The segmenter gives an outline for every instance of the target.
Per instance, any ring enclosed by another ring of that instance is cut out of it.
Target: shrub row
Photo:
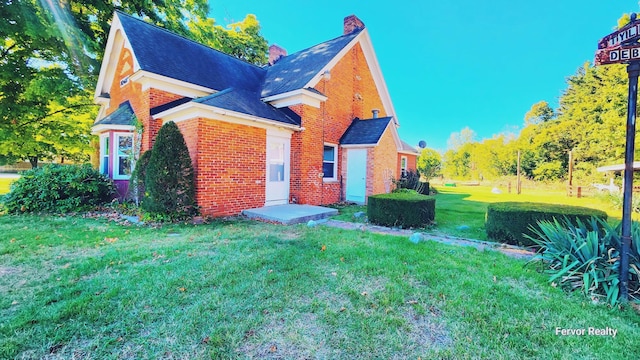
[[[385,226],[396,226],[405,228],[414,227],[423,227],[432,223],[435,218],[435,198],[419,194],[414,191],[409,192],[399,192],[395,193],[374,195],[368,197],[367,213],[369,221],[372,223]]]
[[[10,193],[4,197],[4,207],[8,213],[35,212],[63,213],[84,210],[88,208],[108,202],[112,199],[115,189],[112,181],[87,164],[83,165],[72,165],[50,164],[42,167],[25,171],[20,178],[12,184]]]
[[[509,244],[524,246],[532,246],[536,244],[528,237],[535,235],[532,229],[536,227],[539,221],[552,221],[555,219],[561,219],[565,217],[573,224],[577,224],[579,219],[585,224],[593,216],[603,220],[607,220],[607,214],[603,211],[589,208],[565,205],[533,203],[523,202],[501,202],[488,205],[485,227],[488,237],[497,241]]]

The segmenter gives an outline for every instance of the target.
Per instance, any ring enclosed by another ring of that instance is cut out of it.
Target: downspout
[[[326,99],[322,104],[322,163],[323,165],[324,161],[324,154],[325,132],[325,128],[326,106]],[[326,97],[326,82],[330,77],[330,71],[326,70],[322,75],[323,79],[323,93]],[[324,205],[324,172],[321,181],[321,198],[320,205]],[[335,156],[337,157],[337,147]],[[337,165],[336,168],[337,171]]]

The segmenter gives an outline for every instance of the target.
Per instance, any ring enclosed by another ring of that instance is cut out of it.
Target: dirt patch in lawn
[[[404,312],[403,315],[409,328],[407,332],[408,334],[409,345],[405,350],[410,350],[419,351],[426,348],[437,350],[444,349],[453,343],[448,331],[438,317],[438,311],[432,311],[425,314],[418,314],[413,308]]]
[[[245,342],[239,347],[238,351],[249,358],[262,359],[298,359],[321,358],[332,358],[333,351],[326,342],[327,336],[325,327],[318,321],[316,313],[299,313],[285,318],[275,318],[259,328],[250,330],[245,335]]]
[[[15,274],[21,272],[19,268],[16,267],[0,266],[0,277],[2,277]]]

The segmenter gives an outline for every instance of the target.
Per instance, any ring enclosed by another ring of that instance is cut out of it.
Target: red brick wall
[[[372,118],[371,109],[379,109],[381,118],[386,115],[379,95],[360,45],[356,44],[330,71],[330,79],[322,79],[314,88],[327,96],[328,100],[322,104],[320,109],[300,104],[291,108],[302,117],[302,125],[305,131],[294,133],[292,140],[291,194],[300,203],[317,205],[334,203],[343,199],[342,193],[346,178],[342,167],[347,161],[342,161],[344,150],[339,147],[337,156],[338,162],[337,174],[339,174],[337,181],[322,181],[321,177],[324,143],[339,144],[340,139],[355,117],[361,118]],[[395,152],[392,159],[395,163]]]
[[[368,174],[373,174],[372,178],[371,189],[368,188],[367,195],[383,193],[387,193],[393,190],[393,186],[392,179],[398,178],[397,171],[397,147],[392,132],[393,123],[389,125],[385,131],[377,146],[369,150],[368,163]]]
[[[219,216],[238,215],[242,210],[264,206],[265,201],[266,159],[266,130],[247,126],[227,123],[208,119],[199,118],[180,122],[177,124],[183,134],[196,170],[196,198],[202,214],[208,216]]]
[[[417,155],[411,155],[407,154],[407,169],[415,171],[417,168]]]
[[[417,167],[416,168],[417,160],[417,155],[413,154],[402,153],[398,153],[397,158],[397,168],[396,172],[399,177],[401,174],[401,158],[406,156],[407,160],[407,170],[411,170],[415,171]]]

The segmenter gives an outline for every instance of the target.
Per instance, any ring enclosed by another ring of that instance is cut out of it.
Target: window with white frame
[[[406,178],[407,174],[407,157],[405,156],[401,156],[401,163],[400,167],[401,175],[402,178]]]
[[[109,156],[110,152],[109,147],[110,142],[109,141],[109,133],[100,136],[100,165],[99,169],[101,174],[108,175],[109,173]]]
[[[114,140],[115,144],[115,151],[113,175],[113,179],[129,179],[133,169],[133,134],[115,134]]]
[[[324,146],[323,159],[323,180],[337,180],[337,155],[338,151],[337,146],[325,144]]]

